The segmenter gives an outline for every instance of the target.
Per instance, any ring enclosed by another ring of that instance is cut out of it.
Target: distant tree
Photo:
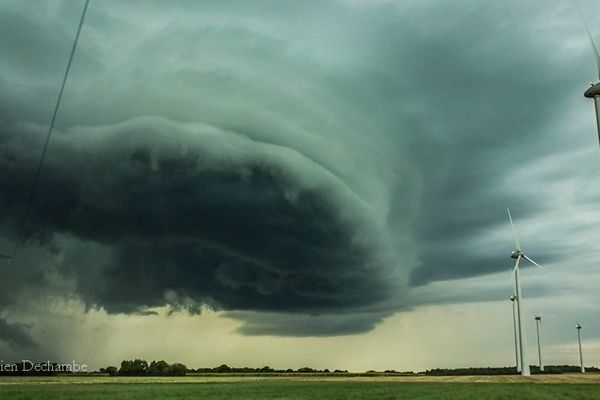
[[[213,368],[213,371],[219,373],[224,373],[231,372],[231,368],[225,364],[223,364],[217,367]]]
[[[140,376],[145,375],[148,368],[148,363],[144,360],[138,359],[133,360],[122,360],[121,367],[118,372],[119,375],[128,376]]]
[[[166,374],[170,376],[185,376],[187,372],[187,367],[183,364],[179,363],[175,363],[167,367],[167,369]]]
[[[109,366],[105,368],[105,373],[106,373],[110,376],[115,376],[118,374],[118,370],[117,367],[113,366]]]
[[[163,376],[168,375],[169,364],[163,360],[157,362],[156,361],[152,361],[148,367],[146,371],[146,375],[153,376]]]

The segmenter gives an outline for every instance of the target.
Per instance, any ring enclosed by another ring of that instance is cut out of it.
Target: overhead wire
[[[54,109],[39,161],[37,166],[32,185],[21,222],[18,228],[16,240],[10,255],[1,255],[0,257],[8,260],[8,267],[10,267],[14,261],[19,247],[24,238],[25,229],[39,182],[42,170],[55,124],[69,74],[81,32],[89,4],[91,0],[85,0],[85,2],[79,22],[75,38],[70,53],[56,103]]]

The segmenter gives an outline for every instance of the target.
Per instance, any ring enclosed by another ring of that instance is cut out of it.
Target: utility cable
[[[14,247],[10,256],[0,255],[1,258],[8,259],[8,263],[9,267],[13,263],[20,244],[23,238],[28,216],[29,216],[43,167],[50,140],[52,134],[68,77],[81,31],[90,0],[85,0],[85,2],[71,51],[69,57],[57,100],[55,106],[38,165],[35,174],[32,186],[18,232]]]

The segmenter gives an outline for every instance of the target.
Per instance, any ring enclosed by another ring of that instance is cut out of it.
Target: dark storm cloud
[[[12,347],[19,348],[36,348],[37,344],[31,337],[27,332],[27,327],[21,324],[12,324],[8,323],[5,319],[0,318],[0,341],[3,341],[7,343]]]
[[[510,206],[518,218],[533,218],[547,207],[543,199],[533,202],[512,178],[534,148],[542,155],[555,150],[559,139],[544,135],[575,88],[569,65],[548,59],[556,44],[537,32],[545,12],[536,5],[513,1],[500,3],[322,2],[201,2],[176,5],[160,2],[96,2],[90,8],[27,230],[28,242],[21,259],[42,249],[50,254],[46,263],[23,263],[9,276],[13,292],[73,280],[76,294],[89,306],[100,306],[111,312],[147,312],[146,308],[164,305],[196,311],[203,304],[246,313],[232,314],[246,323],[240,331],[247,334],[315,335],[360,332],[371,329],[377,321],[411,302],[405,302],[407,275],[412,286],[490,273],[510,268],[511,236],[501,244],[490,234],[507,227],[505,208]],[[10,248],[29,190],[55,88],[62,73],[60,61],[68,52],[78,11],[69,2],[40,5],[3,4],[0,75],[0,201],[4,242]],[[552,245],[529,241],[551,258]]]
[[[108,312],[133,312],[142,308],[180,302],[182,297],[224,309],[296,311],[345,309],[377,302],[389,296],[385,260],[377,241],[376,231],[361,220],[362,209],[329,172],[289,149],[253,142],[233,134],[203,127],[182,129],[166,121],[151,118],[105,129],[87,130],[55,139],[52,152],[45,167],[45,177],[37,193],[38,198],[28,225],[28,236],[42,240],[55,233],[66,233],[79,239],[97,242],[111,248],[110,256],[94,269],[87,268],[85,258],[71,269],[80,285],[82,297],[91,305],[103,306]],[[0,138],[1,205],[11,215],[20,215],[35,164],[29,160],[19,160],[13,155],[22,153],[34,137],[22,132]],[[310,177],[311,183],[302,182],[304,175]],[[232,145],[234,154],[227,153]]]

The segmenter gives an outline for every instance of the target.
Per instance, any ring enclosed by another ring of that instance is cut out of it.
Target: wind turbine
[[[517,324],[518,324],[516,316],[516,309],[515,311],[517,297],[514,295],[510,297],[510,299],[512,304],[513,322],[514,338],[515,346],[515,350],[516,368],[518,373],[521,373],[519,358],[518,336],[517,333]]]
[[[585,97],[594,99],[596,115],[597,126],[599,145],[600,143],[600,82],[594,83],[595,82],[590,82],[591,87],[586,90],[584,94]],[[598,71],[598,78],[600,81],[600,53],[587,23],[584,15],[578,2],[576,0],[575,2],[580,13],[587,32],[593,49],[597,67]]]
[[[581,338],[580,331],[582,328],[582,327],[578,322],[576,325],[577,333],[578,333],[579,351],[580,359],[581,373],[585,373],[585,369],[583,361],[582,353]]]
[[[523,323],[522,312],[523,298],[519,279],[520,275],[520,271],[519,267],[520,261],[523,258],[536,266],[541,268],[541,266],[526,255],[523,252],[520,246],[516,233],[510,211],[507,207],[508,216],[515,241],[515,249],[512,251],[511,256],[515,261],[515,265],[513,271],[515,279],[515,288],[517,299],[517,307],[518,333],[520,354],[521,366],[521,375],[526,376],[530,376],[530,370],[526,351],[527,349],[525,329]]]
[[[542,361],[541,351],[540,334],[540,326],[542,322],[542,317],[536,314],[535,318],[536,322],[537,338],[538,350],[539,368],[540,372],[544,372],[544,367]]]

